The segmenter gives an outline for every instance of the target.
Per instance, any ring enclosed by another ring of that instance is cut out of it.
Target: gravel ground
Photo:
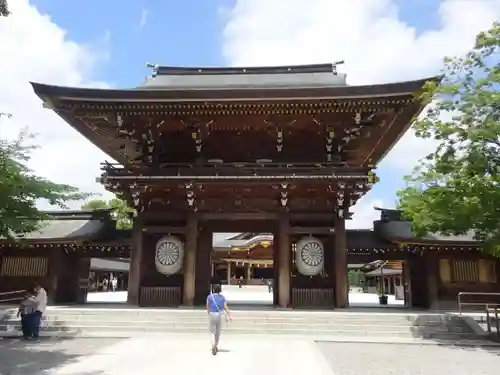
[[[318,342],[318,346],[330,365],[335,375],[444,375],[448,374],[459,375],[496,375],[500,373],[500,347],[468,347],[421,345],[387,344],[332,343]]]
[[[6,339],[0,340],[0,375],[36,375],[43,374],[44,370],[52,369],[76,360],[80,357],[95,353],[104,348],[120,341],[116,339],[66,339],[62,340],[50,339],[42,340],[42,343],[27,342],[16,339]]]

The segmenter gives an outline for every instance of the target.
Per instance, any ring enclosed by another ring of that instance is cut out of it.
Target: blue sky
[[[146,62],[168,65],[220,65],[224,63],[221,54],[221,37],[224,25],[221,10],[225,3],[211,0],[152,0],[146,1],[126,0],[94,0],[78,1],[38,0],[33,2],[41,12],[49,14],[58,25],[68,31],[69,38],[80,43],[106,43],[109,53],[109,60],[95,71],[95,78],[117,87],[131,87],[137,85],[149,71],[144,68]]]
[[[80,43],[105,44],[109,53],[109,59],[98,67],[94,73],[94,78],[106,82],[115,87],[131,87],[138,84],[148,72],[144,63],[149,62],[167,65],[182,65],[205,66],[226,64],[222,53],[222,34],[225,26],[224,11],[232,6],[232,0],[92,0],[80,1],[36,0],[32,2],[42,13],[50,15],[53,21],[68,32],[68,38]],[[428,29],[438,26],[438,18],[436,14],[440,0],[395,0],[400,18],[421,33]]]
[[[324,0],[322,7],[330,6],[329,10],[309,14],[300,19],[302,9],[312,2],[296,0],[240,0],[249,16],[240,14],[240,22],[236,30],[239,38],[230,39],[225,31],[230,19],[228,13],[237,0],[89,0],[83,1],[31,0],[40,13],[49,15],[52,21],[67,32],[67,38],[80,44],[86,44],[106,53],[86,79],[103,82],[115,88],[137,87],[151,71],[145,68],[146,62],[164,65],[197,66],[227,65],[234,61],[284,63],[294,63],[301,60],[299,48],[308,48],[314,41],[300,39],[301,35],[316,31],[316,40],[329,31],[329,27],[333,22],[342,23],[344,17],[337,14],[336,22],[330,20],[331,10],[346,5],[340,0],[333,5]],[[384,0],[394,6],[389,9],[372,4],[369,10],[354,3],[362,0],[352,0],[344,9],[365,12],[357,18],[352,17],[332,32],[334,36],[323,38],[313,49],[312,59],[328,58],[338,53],[340,60],[353,51],[347,62],[351,64],[348,79],[380,83],[384,81],[421,78],[439,73],[443,53],[462,51],[470,41],[461,41],[476,35],[478,26],[471,26],[463,36],[455,35],[471,22],[455,16],[469,12],[473,2],[448,0],[448,8],[454,8],[444,17],[440,17],[439,9],[445,0]],[[377,171],[382,181],[374,187],[368,203],[395,206],[395,191],[403,186],[402,169],[391,163],[386,163]],[[364,33],[362,44],[339,43],[343,33],[354,32]],[[420,148],[412,138],[394,160]],[[294,9],[282,17],[298,18],[287,23],[276,18],[282,15],[284,5],[293,3]],[[279,45],[287,45],[281,58],[265,58]],[[279,41],[275,46],[263,46],[269,37]],[[231,62],[227,58],[228,44],[236,56]],[[385,49],[385,57],[374,56],[380,49]],[[372,66],[370,73],[365,74],[368,61]],[[447,28],[441,24],[446,19],[451,26]],[[350,25],[360,22],[359,30]],[[335,46],[331,47],[330,38],[335,38]],[[489,13],[483,4],[483,16]],[[251,58],[260,52],[258,61]],[[294,22],[310,22],[299,26]],[[334,52],[322,53],[332,47]],[[314,60],[313,62],[326,62],[331,60]],[[288,37],[287,32],[299,34]],[[318,6],[322,2],[310,0]],[[406,151],[407,145],[414,149]],[[270,11],[275,12],[266,19]],[[255,9],[249,10],[249,3]],[[322,21],[322,27],[315,26]]]

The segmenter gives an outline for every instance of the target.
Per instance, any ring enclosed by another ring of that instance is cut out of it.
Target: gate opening
[[[222,285],[222,292],[230,305],[264,305],[269,306],[273,305],[274,299],[273,290],[275,274],[273,256],[273,235],[269,233],[213,233],[213,245],[211,257],[212,277],[212,283],[218,283]]]
[[[406,294],[407,285],[405,281],[403,269],[404,261],[400,260],[377,260],[368,263],[348,264],[349,303],[350,307],[370,308],[406,308]]]

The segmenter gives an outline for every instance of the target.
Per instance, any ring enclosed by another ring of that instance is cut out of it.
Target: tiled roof
[[[85,210],[71,211],[46,211],[45,213],[50,216],[50,219],[43,221],[40,225],[39,229],[30,233],[18,237],[31,241],[41,241],[45,242],[56,241],[75,241],[79,239],[93,239],[114,225],[110,215],[110,210]]]

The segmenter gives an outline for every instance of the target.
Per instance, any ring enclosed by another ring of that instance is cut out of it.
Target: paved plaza
[[[227,299],[229,304],[262,305],[272,305],[273,299],[272,293],[269,293],[267,286],[245,286],[241,288],[233,285],[229,286],[223,285],[223,293]],[[101,292],[89,293],[87,301],[93,303],[125,303],[127,299],[127,292]],[[356,307],[370,307],[379,306],[378,295],[373,293],[358,293],[349,293],[349,301],[351,306]],[[404,305],[404,301],[396,300],[394,296],[388,296],[388,305],[396,307]]]
[[[298,375],[310,374],[319,375],[439,375],[447,374],[462,375],[496,375],[500,366],[500,349],[492,347],[468,347],[404,344],[335,343],[329,342],[316,343],[307,339],[267,336],[223,335],[220,353],[215,357],[210,354],[207,336],[203,334],[191,335],[179,335],[145,336],[127,339],[93,339],[49,340],[36,345],[16,340],[0,340],[0,375],[126,375],[170,373],[178,375],[192,375],[198,373],[236,373],[240,375],[273,375],[277,374]]]

